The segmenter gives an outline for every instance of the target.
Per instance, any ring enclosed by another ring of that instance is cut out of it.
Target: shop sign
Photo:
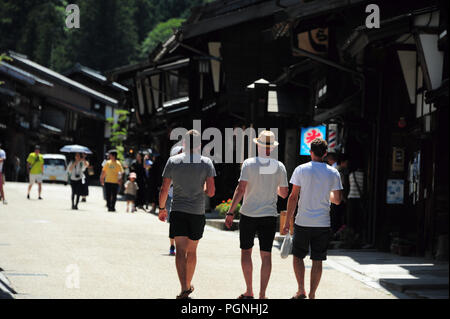
[[[403,204],[404,186],[404,180],[398,179],[388,179],[387,184],[387,194],[386,203],[389,204]]]
[[[300,151],[300,155],[310,155],[310,145],[312,141],[316,138],[319,138],[326,139],[326,128],[325,124],[320,126],[312,127],[301,128],[301,136]]]

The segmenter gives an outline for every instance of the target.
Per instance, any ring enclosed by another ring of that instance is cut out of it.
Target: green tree
[[[149,33],[147,37],[144,41],[141,46],[141,52],[140,57],[145,58],[158,44],[158,43],[166,41],[172,35],[174,30],[180,27],[185,20],[185,19],[176,18],[172,18],[165,22],[160,23],[151,31]]]
[[[117,123],[113,117],[107,118],[107,122],[111,125],[111,136],[109,140],[111,144],[117,151],[118,155],[118,159],[122,161],[124,160],[124,141],[126,140],[128,133],[126,123],[128,120],[128,116],[130,112],[126,110],[117,110],[118,118]]]

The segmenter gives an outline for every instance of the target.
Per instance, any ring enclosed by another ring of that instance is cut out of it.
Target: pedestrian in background
[[[0,197],[4,205],[5,204],[6,206],[7,203],[4,192],[4,188],[5,180],[3,170],[4,164],[6,160],[6,152],[2,149],[2,145],[0,142]]]
[[[103,167],[100,179],[101,186],[105,186],[106,198],[107,206],[109,212],[116,212],[115,206],[117,198],[117,194],[122,180],[122,176],[124,172],[123,168],[121,164],[117,159],[117,151],[109,151],[109,159]]]
[[[258,156],[246,159],[243,163],[238,185],[235,190],[230,208],[227,213],[225,224],[229,229],[233,225],[234,211],[243,197],[243,204],[240,210],[239,232],[241,253],[241,264],[246,285],[246,291],[237,298],[240,299],[254,299],[252,281],[253,272],[252,253],[255,235],[257,235],[259,241],[261,261],[261,271],[259,299],[266,299],[266,291],[272,270],[272,257],[271,253],[276,230],[278,212],[277,207],[278,196],[286,198],[289,192],[286,170],[284,164],[269,156],[279,144],[275,139],[274,133],[270,131],[262,131],[257,139],[252,140],[257,144]]]
[[[73,160],[69,163],[68,167],[68,171],[70,175],[70,183],[72,191],[71,198],[72,206],[72,210],[78,210],[78,206],[82,192],[82,182],[84,171],[88,165],[87,161],[82,157],[80,153],[76,153]]]
[[[364,173],[360,166],[359,162],[356,160],[350,160],[350,165],[351,171],[349,175],[349,189],[347,205],[347,213],[346,220],[348,227],[354,231],[357,236],[362,240],[366,239],[364,236],[364,228],[366,216],[367,212],[363,208],[362,197],[364,189]]]
[[[27,195],[27,199],[30,199],[30,194],[33,184],[36,183],[38,184],[38,199],[40,200],[44,199],[41,196],[42,188],[42,184],[44,169],[44,160],[42,154],[40,154],[40,146],[36,144],[34,152],[30,153],[27,159],[27,167],[29,178],[29,183]]]
[[[333,234],[333,235],[338,231],[342,224],[341,221],[341,208],[337,205],[333,203],[331,203],[330,210],[330,215],[331,227]],[[338,169],[338,155],[335,153],[331,153],[331,152],[326,155],[326,160],[327,164],[334,168]]]
[[[170,224],[170,216],[172,204],[173,196],[173,186],[171,183],[170,188],[168,194],[168,198],[166,202],[166,206],[168,215],[167,220]],[[169,249],[169,255],[174,256],[176,253],[175,244],[175,240],[172,234],[169,233],[170,248]],[[175,156],[184,152],[183,146],[176,146],[174,147],[173,147],[170,153],[170,156]]]
[[[161,185],[161,172],[160,168],[159,159],[154,153],[150,153],[149,158],[151,162],[148,172],[148,202],[151,207],[151,213],[155,213],[156,209],[156,205],[158,204],[158,186]]]
[[[82,161],[84,161],[84,166],[82,178],[81,183],[80,193],[81,197],[81,202],[86,202],[86,198],[89,194],[89,181],[88,170],[90,166],[90,164],[88,160],[87,159],[87,154],[82,152],[81,157]]]
[[[14,181],[18,182],[19,180],[19,178],[21,162],[18,156],[14,156]]]
[[[144,201],[145,209],[148,210],[148,206],[150,202],[150,170],[153,164],[154,163],[150,160],[150,156],[149,154],[145,154],[143,162],[145,173],[145,188]]]
[[[136,181],[136,173],[132,172],[131,172],[129,176],[129,180],[125,183],[125,189],[124,193],[126,198],[127,206],[126,210],[127,214],[129,211],[129,207],[131,204],[131,211],[132,213],[136,212],[135,199],[136,201],[136,195],[139,189],[139,187]]]
[[[338,163],[338,155],[339,154],[330,152],[331,153],[328,153],[326,157],[326,161],[328,164],[328,165],[332,166],[332,167],[337,169]]]
[[[205,193],[210,197],[214,196],[215,192],[214,178],[216,174],[212,161],[208,158],[201,155],[201,134],[195,130],[190,130],[185,135],[183,143],[184,153],[169,158],[162,174],[163,180],[159,197],[159,219],[164,222],[168,218],[166,203],[170,186],[173,182],[173,199],[170,224],[170,236],[175,239],[176,251],[175,263],[181,287],[181,292],[176,299],[189,299],[189,295],[194,291],[194,287],[191,283],[194,275],[197,259],[197,247],[200,239],[202,238],[206,222],[205,215]]]
[[[339,173],[336,169],[323,162],[327,152],[327,142],[319,137],[311,141],[311,161],[301,165],[295,169],[290,181],[293,186],[288,200],[286,220],[283,229],[283,235],[290,231],[290,221],[298,203],[298,209],[294,224],[293,246],[292,251],[294,256],[293,261],[294,272],[297,280],[298,288],[297,292],[292,299],[303,299],[307,297],[304,285],[305,267],[303,260],[309,251],[312,262],[309,298],[314,300],[322,274],[322,262],[326,259],[328,246],[332,233],[330,227],[330,202],[338,205],[342,198],[342,185]]]
[[[335,222],[333,230],[337,239],[340,239],[337,237],[339,232],[345,224],[346,211],[349,191],[349,173],[348,166],[349,162],[347,154],[340,154],[337,169],[340,175],[343,188],[342,195],[342,200],[340,204],[335,206],[337,207]],[[333,223],[333,218],[332,221]]]
[[[136,174],[136,181],[139,188],[138,188],[136,196],[136,200],[135,202],[136,208],[144,209],[145,199],[147,187],[146,186],[146,171],[144,167],[144,158],[143,154],[139,152],[139,153],[136,154],[136,158],[135,162],[131,165],[131,172],[137,173]]]

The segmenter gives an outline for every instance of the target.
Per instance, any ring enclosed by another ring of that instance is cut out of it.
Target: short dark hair
[[[324,139],[320,138],[315,138],[311,143],[310,149],[316,156],[321,157],[322,157],[326,154],[328,146],[327,142]]]
[[[338,154],[336,153],[330,152],[327,154],[327,158],[333,160],[337,162],[338,160]]]
[[[193,129],[185,133],[185,140],[186,146],[188,146],[190,151],[192,151],[192,150],[200,145],[201,145],[201,136],[199,132],[197,130]]]

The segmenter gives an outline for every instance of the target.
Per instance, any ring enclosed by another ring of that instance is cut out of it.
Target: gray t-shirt
[[[182,153],[169,158],[162,174],[163,178],[168,178],[172,180],[173,188],[173,200],[171,210],[198,215],[203,215],[205,212],[205,200],[204,185],[207,177],[215,177],[216,173],[212,162],[209,158],[196,154]]]
[[[278,187],[288,187],[287,175],[285,167],[282,163],[274,159],[258,157],[246,159],[242,165],[241,173],[239,181],[248,181],[240,213],[246,216],[253,217],[260,217],[277,216],[277,203],[278,197],[277,193]],[[267,167],[274,167],[269,171]]]

